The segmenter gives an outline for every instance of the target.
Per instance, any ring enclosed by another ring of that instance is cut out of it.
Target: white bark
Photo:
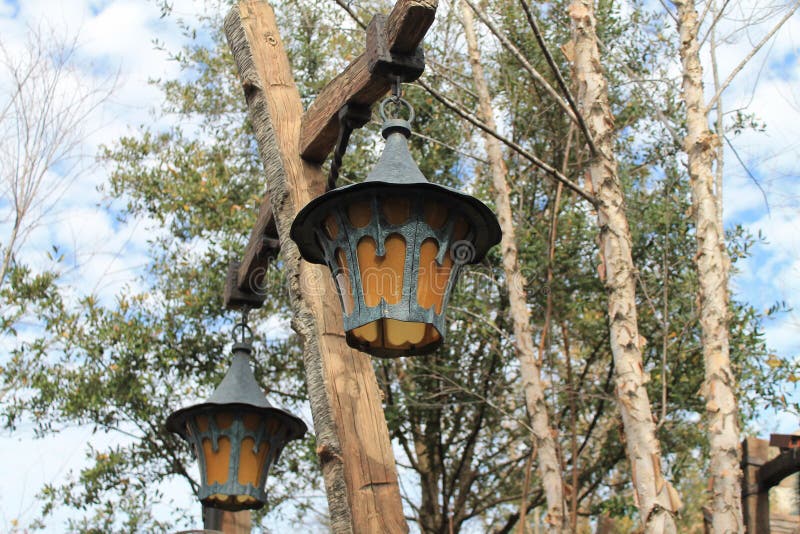
[[[660,446],[655,433],[656,429],[646,387],[647,377],[643,367],[641,348],[643,341],[638,331],[635,291],[635,268],[632,261],[631,240],[614,150],[613,118],[608,100],[607,82],[601,68],[601,60],[597,44],[593,2],[589,0],[574,0],[568,11],[573,22],[574,56],[574,74],[578,87],[578,104],[598,149],[598,154],[589,164],[589,173],[595,194],[608,305],[611,348],[615,366],[616,395],[625,431],[627,457],[631,465],[634,498],[646,533],[676,532],[674,514],[680,507],[680,500],[677,493],[662,475]]]
[[[728,318],[729,301],[728,290],[729,260],[726,251],[721,216],[721,198],[716,194],[713,167],[719,138],[709,130],[702,80],[703,73],[699,55],[697,12],[692,2],[682,1],[677,3],[679,20],[680,52],[683,70],[683,93],[687,114],[684,148],[687,153],[697,240],[696,261],[699,285],[699,309],[705,367],[705,393],[710,455],[712,531],[717,534],[744,532],[741,504],[740,440],[734,375],[730,365]]]
[[[507,171],[499,141],[494,137],[484,132],[484,141],[493,181],[497,214],[503,234],[501,244],[503,269],[506,279],[516,349],[535,446],[538,452],[538,467],[547,504],[547,513],[545,519],[549,532],[565,532],[565,511],[562,472],[554,432],[549,423],[541,375],[541,363],[536,355],[525,289],[526,284],[518,262],[518,252],[513,222]],[[491,129],[496,130],[491,99],[481,61],[471,8],[462,1],[462,16],[474,84],[478,95],[480,119]]]

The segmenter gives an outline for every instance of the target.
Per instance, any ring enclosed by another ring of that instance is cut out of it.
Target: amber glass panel
[[[426,239],[422,244],[420,252],[417,286],[417,299],[420,306],[427,309],[433,306],[437,314],[441,313],[444,296],[450,276],[453,264],[453,260],[449,254],[445,254],[442,265],[437,264],[436,257],[438,250],[438,243],[433,239]]]
[[[382,333],[382,320],[377,320],[366,324],[353,330],[353,335],[362,342],[366,342],[372,345],[381,345],[382,343],[377,343]]]
[[[426,323],[400,321],[388,318],[383,320],[384,332],[384,342],[386,347],[391,348],[408,348],[412,345],[419,345],[424,337],[426,329]]]
[[[253,450],[255,442],[251,437],[247,437],[242,440],[240,450],[240,454],[238,478],[239,483],[243,485],[249,484],[257,488],[259,480],[259,476],[265,464],[269,447],[266,442],[262,442],[257,454]]]
[[[324,222],[324,230],[326,235],[331,239],[335,239],[338,235],[339,229],[335,215],[331,212],[326,218]]]
[[[336,256],[339,268],[339,270],[335,275],[338,288],[342,295],[342,298],[345,314],[350,315],[354,308],[354,300],[350,283],[349,272],[350,274],[345,254],[343,249],[339,248],[336,252]]]
[[[221,413],[216,415],[216,423],[218,428],[222,430],[229,428],[233,423],[234,418],[234,414],[230,412],[226,413]]]
[[[196,416],[196,422],[197,426],[200,432],[203,433],[207,432],[209,428],[209,420],[207,416]]]
[[[444,225],[447,220],[448,211],[446,207],[439,203],[433,202],[426,202],[424,206],[424,218],[426,223],[433,229],[438,229],[444,226]]]
[[[218,439],[218,449],[215,453],[212,448],[212,443],[210,439],[206,438],[202,441],[206,465],[206,472],[208,485],[216,483],[223,484],[228,480],[228,476],[231,448],[231,444],[229,438],[223,436]]]
[[[243,416],[243,422],[246,429],[255,432],[258,430],[259,424],[262,420],[262,416],[256,413],[248,413]]]
[[[365,237],[360,240],[357,246],[357,257],[364,295],[366,305],[370,307],[378,306],[382,297],[388,304],[395,304],[401,300],[404,279],[403,270],[405,262],[406,248],[405,240],[399,234],[391,234],[387,239],[385,245],[385,256],[379,258],[376,254],[377,247],[375,241],[370,237]]]
[[[439,341],[441,338],[441,336],[434,326],[429,324],[426,328],[425,336],[419,346],[426,346]]]
[[[356,228],[360,228],[368,225],[371,219],[371,209],[368,201],[365,200],[351,204],[348,208],[348,217],[352,226]]]
[[[396,350],[409,349],[413,346],[417,348],[426,346],[439,340],[441,336],[437,330],[430,324],[411,322],[406,322],[390,319],[379,319],[353,330],[352,333],[359,341],[364,342],[374,347],[383,347]]]
[[[388,223],[394,225],[401,225],[409,219],[410,215],[410,202],[408,198],[397,197],[399,198],[384,198],[380,200],[381,204],[381,208]]]

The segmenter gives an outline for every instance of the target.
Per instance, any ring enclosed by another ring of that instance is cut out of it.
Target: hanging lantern
[[[269,470],[289,441],[302,438],[308,428],[301,419],[271,405],[256,381],[249,363],[252,347],[249,342],[242,341],[234,344],[232,366],[207,402],[176,411],[169,416],[166,423],[167,429],[178,434],[192,445],[199,463],[201,479],[199,498],[204,505],[231,511],[261,508],[266,502],[265,484]],[[242,324],[243,329],[250,330]]]
[[[364,182],[332,190],[308,203],[297,215],[290,233],[304,259],[312,263],[326,264],[332,272],[341,299],[347,343],[374,356],[386,357],[430,353],[444,341],[446,308],[461,265],[480,262],[489,249],[500,241],[501,233],[495,214],[476,198],[427,180],[416,165],[408,149],[413,110],[410,104],[396,95],[381,102],[380,113],[384,121],[382,132],[386,142],[383,154]],[[388,102],[408,107],[409,119],[387,118],[385,108]]]

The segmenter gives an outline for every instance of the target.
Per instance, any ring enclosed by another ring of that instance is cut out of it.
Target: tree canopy
[[[41,435],[81,424],[118,438],[117,445],[96,448],[88,442],[89,466],[41,489],[42,517],[63,506],[74,510],[69,531],[96,532],[166,531],[197,523],[199,507],[177,510],[172,518],[154,517],[153,505],[172,501],[161,489],[166,481],[182,480],[185,492],[197,492],[198,471],[188,446],[163,428],[168,413],[208,395],[226,371],[233,313],[223,310],[222,293],[228,262],[241,255],[266,184],[235,67],[222,30],[225,2],[182,28],[193,40],[185,49],[165,50],[181,68],[180,77],[155,81],[165,96],[158,113],[173,119],[169,128],[141,127],[137,133],[110,141],[99,155],[109,175],[102,192],[128,218],[147,217],[153,224],[149,263],[136,287],[121,291],[114,302],[100,302],[94,294],[73,296],[59,281],[58,271],[40,272],[14,261],[0,290],[3,337],[12,339],[21,316],[36,322],[40,333],[33,340],[19,341],[3,361],[0,409],[7,429],[31,421]],[[695,239],[688,177],[680,147],[669,130],[685,129],[679,86],[673,71],[678,44],[664,12],[638,2],[599,1],[596,14],[617,138],[615,146],[632,234],[641,348],[666,471],[685,497],[679,528],[686,532],[700,524],[707,439],[704,428],[703,359],[696,298]],[[449,308],[447,343],[431,356],[374,361],[401,478],[406,514],[421,532],[510,532],[519,521],[521,502],[531,511],[544,503],[526,410],[510,321],[508,291],[500,250],[494,249],[483,263],[463,273]],[[576,500],[581,532],[603,515],[619,519],[620,528],[633,528],[636,513],[614,387],[602,259],[598,250],[593,207],[566,189],[556,201],[556,185],[514,149],[504,146],[520,260],[535,339],[541,350],[547,406],[565,473],[567,500]],[[425,44],[427,85],[410,84],[404,94],[417,111],[411,150],[423,173],[433,181],[466,190],[493,206],[492,186],[478,129],[436,98],[443,94],[459,109],[474,110],[477,104],[457,5],[443,2]],[[517,57],[482,26],[483,59],[502,135],[582,184],[590,148],[553,99],[521,68]],[[340,6],[309,0],[280,0],[274,4],[301,95],[306,104],[362,47],[364,31]],[[268,273],[266,306],[251,318],[257,333],[256,375],[270,399],[310,420],[299,343],[289,328],[290,310],[279,261]],[[763,314],[733,295],[730,306],[730,345],[744,427],[766,404],[787,408],[786,390],[796,379],[794,366],[773,356],[764,342]],[[321,529],[327,521],[313,432],[306,439],[289,445],[267,480],[268,506],[256,517],[265,531],[277,516]],[[481,5],[491,22],[553,85],[557,84],[517,2],[494,0]],[[558,0],[533,7],[561,73],[570,74],[568,2]],[[383,147],[375,120],[353,135],[340,178],[341,183],[362,181]],[[738,226],[726,235],[733,265],[747,255],[755,238]],[[350,8],[362,23],[387,4],[361,1]],[[744,125],[727,123],[731,136]]]

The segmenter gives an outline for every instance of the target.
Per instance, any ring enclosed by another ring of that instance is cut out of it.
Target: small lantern
[[[301,419],[271,405],[256,381],[249,363],[252,347],[249,342],[234,343],[232,364],[224,378],[207,402],[176,411],[167,418],[166,429],[178,434],[192,445],[199,463],[201,479],[199,498],[204,505],[231,511],[261,508],[266,502],[265,484],[270,467],[277,460],[285,445],[292,440],[302,438],[308,428]]]
[[[500,241],[501,233],[495,214],[476,198],[428,181],[413,160],[408,147],[413,110],[408,102],[396,96],[382,101],[380,112],[384,122],[382,133],[386,143],[382,156],[364,182],[332,190],[308,203],[298,214],[291,228],[291,235],[304,259],[312,263],[325,264],[331,269],[341,300],[347,344],[376,356],[385,357],[430,353],[442,343],[445,335],[445,311],[461,265],[480,262],[489,249]],[[408,107],[410,119],[387,118],[385,112],[387,102],[400,103]]]

